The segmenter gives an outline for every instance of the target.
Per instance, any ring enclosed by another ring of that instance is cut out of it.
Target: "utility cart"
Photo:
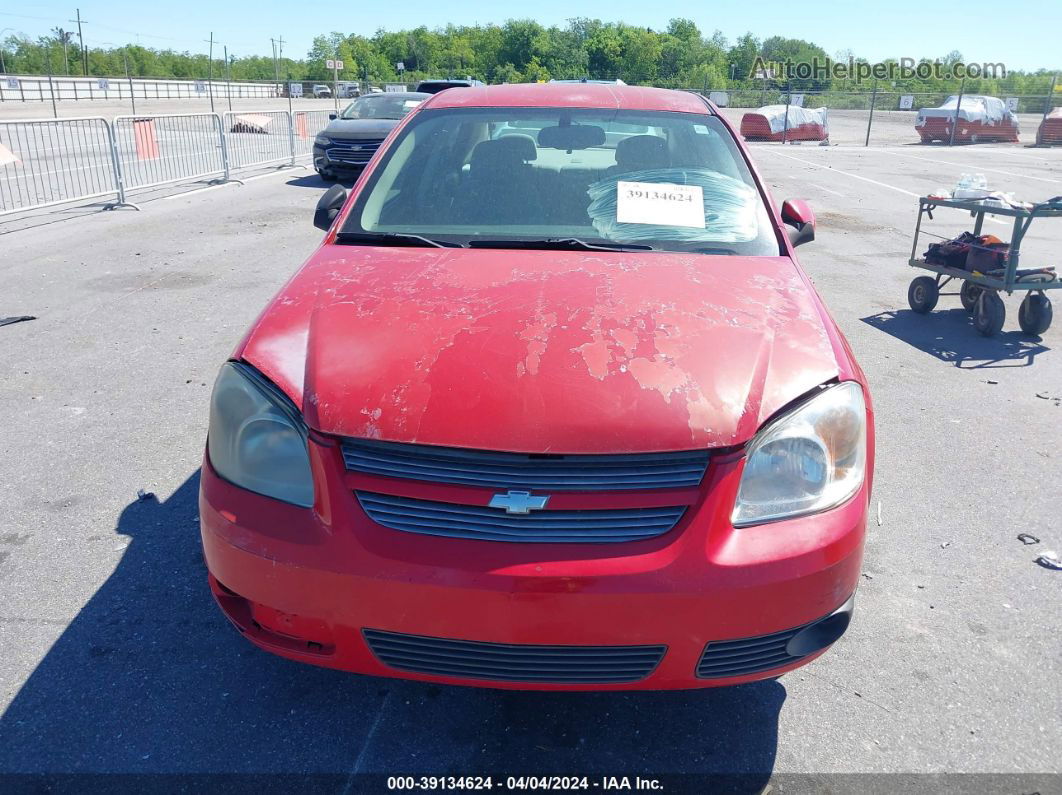
[[[960,298],[965,309],[972,313],[975,329],[984,336],[993,336],[999,332],[1004,324],[1006,311],[1000,292],[1026,291],[1026,295],[1020,306],[1018,320],[1022,331],[1031,335],[1040,335],[1048,329],[1052,320],[1052,305],[1045,291],[1062,288],[1062,283],[1053,267],[1019,270],[1021,243],[1035,218],[1062,218],[1062,196],[1027,208],[994,206],[975,199],[947,199],[923,197],[919,199],[919,211],[909,265],[933,272],[936,276],[918,276],[911,282],[908,292],[908,301],[913,311],[924,314],[930,312],[937,304],[941,289],[953,280],[961,281]],[[972,235],[980,237],[985,215],[1013,217],[1013,227],[1003,266],[982,271],[926,261],[918,255],[923,216],[931,218],[936,208],[948,208],[967,211],[976,218]]]

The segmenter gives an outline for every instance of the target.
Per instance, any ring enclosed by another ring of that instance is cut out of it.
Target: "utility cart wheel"
[[[1050,327],[1053,317],[1052,305],[1050,299],[1042,293],[1036,293],[1030,292],[1021,303],[1019,310],[1019,325],[1024,333],[1031,336],[1040,336]]]
[[[977,331],[984,336],[989,337],[996,335],[1002,329],[1005,319],[1005,306],[1002,299],[996,291],[983,289],[976,305],[973,317],[973,324]]]
[[[963,281],[960,293],[960,299],[962,304],[966,311],[971,313],[975,311],[977,301],[983,289],[976,284],[969,281]]]
[[[922,314],[930,312],[937,304],[939,297],[939,289],[935,278],[928,276],[919,276],[912,281],[909,287],[908,296],[909,305],[913,311]]]

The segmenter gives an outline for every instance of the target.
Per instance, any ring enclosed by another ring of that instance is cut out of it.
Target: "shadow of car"
[[[34,777],[8,780],[41,790],[49,785],[123,787],[122,782],[92,774],[283,774],[313,777],[321,791],[341,791],[355,774],[465,774],[481,772],[600,775],[684,773],[725,776],[742,791],[762,791],[775,763],[778,715],[786,692],[776,681],[707,691],[607,693],[552,693],[484,690],[360,676],[294,663],[253,648],[235,633],[212,603],[201,558],[197,520],[198,470],[165,501],[133,500],[117,518],[114,533],[131,540],[115,570],[62,633],[18,691],[0,721],[0,772]],[[146,783],[139,778],[124,781],[134,790]]]

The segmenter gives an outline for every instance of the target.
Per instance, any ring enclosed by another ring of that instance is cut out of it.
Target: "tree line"
[[[730,43],[718,30],[707,36],[691,19],[673,18],[664,30],[576,17],[563,26],[544,26],[530,19],[512,19],[501,25],[446,26],[435,30],[422,27],[401,31],[378,30],[372,35],[334,33],[317,36],[304,59],[230,55],[228,61],[217,51],[212,63],[207,54],[161,50],[135,45],[81,51],[73,34],[58,28],[34,40],[13,34],[0,43],[6,72],[24,74],[82,74],[86,68],[89,75],[198,79],[213,75],[215,79],[323,81],[333,78],[325,63],[330,58],[344,62],[339,80],[413,83],[421,79],[443,77],[471,77],[490,83],[545,81],[554,78],[621,79],[628,83],[690,89],[870,91],[872,82],[831,77],[786,80],[751,76],[757,57],[769,62],[824,62],[829,56],[821,46],[803,40],[776,36],[759,39],[749,32]],[[1049,88],[1052,73],[1042,70],[968,80],[966,91],[993,94],[1044,94]],[[957,80],[915,78],[892,81],[881,90],[904,92],[954,92]],[[947,62],[963,59],[954,51],[940,60]],[[834,54],[836,60],[848,61],[851,51]]]

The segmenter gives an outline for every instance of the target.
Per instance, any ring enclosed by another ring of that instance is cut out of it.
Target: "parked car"
[[[415,90],[422,93],[434,94],[452,88],[463,88],[484,85],[481,81],[470,79],[448,79],[441,79],[425,80],[418,83]]]
[[[602,84],[613,85],[627,85],[622,79],[592,79],[585,77],[576,79],[552,79],[548,81],[551,83],[571,84],[578,83]]]
[[[958,125],[954,134],[954,142],[974,143],[990,141],[1005,142],[1019,142],[1019,129],[1018,118],[1000,98],[976,95],[964,95],[959,106],[959,96],[951,96],[939,108],[923,108],[917,112],[916,127],[922,143],[931,143],[935,141],[948,142],[952,141],[952,128],[958,110]]]
[[[413,92],[369,93],[350,104],[339,114],[330,114],[330,123],[315,137],[312,154],[315,169],[323,179],[334,179],[340,175],[357,173],[368,163],[387,135],[404,116],[431,95]]]
[[[807,109],[795,106],[778,104],[766,106],[743,114],[740,125],[740,132],[746,141],[823,141],[829,138],[828,108]]]
[[[1055,145],[1062,144],[1062,107],[1055,108],[1042,120],[1037,132],[1037,136],[1036,141],[1037,145]]]
[[[332,91],[329,86],[322,84],[315,84],[312,88],[312,93],[315,98],[328,98],[332,96]]]
[[[321,245],[266,307],[216,378],[201,482],[200,515],[210,586],[223,612],[251,643],[286,658],[359,673],[504,688],[567,689],[696,688],[776,677],[814,659],[840,637],[850,622],[860,573],[873,465],[873,415],[865,378],[844,338],[797,261],[794,247],[814,239],[815,215],[801,199],[776,206],[742,142],[712,106],[696,94],[641,87],[535,84],[483,87],[437,94],[406,116],[350,193],[334,185],[320,199],[313,222],[327,233]]]

